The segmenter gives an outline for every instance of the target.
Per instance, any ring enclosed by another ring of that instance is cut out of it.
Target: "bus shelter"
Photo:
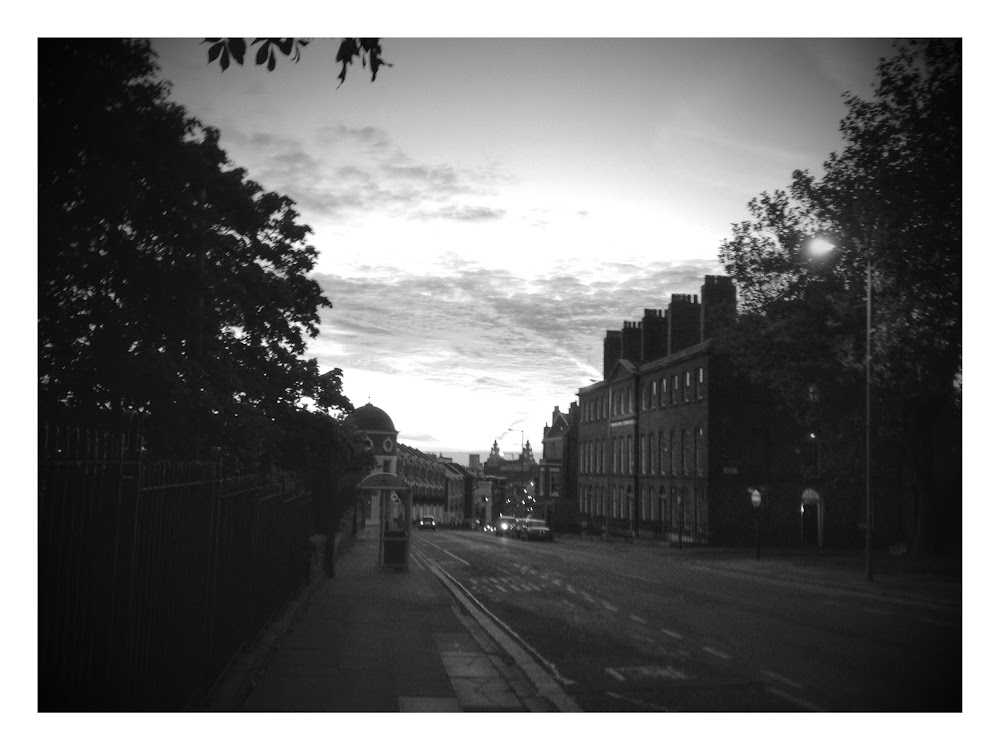
[[[365,478],[357,487],[361,491],[378,495],[379,520],[378,543],[378,565],[383,568],[408,570],[410,547],[410,535],[412,527],[412,490],[405,480],[393,474],[383,473],[375,473]]]

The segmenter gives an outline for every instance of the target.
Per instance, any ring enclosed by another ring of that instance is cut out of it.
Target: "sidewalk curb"
[[[475,621],[478,626],[504,651],[511,657],[516,665],[534,686],[540,696],[551,704],[560,712],[582,712],[580,706],[561,688],[553,677],[547,672],[510,636],[502,631],[487,615],[483,610],[475,606],[460,590],[460,584],[453,582],[447,574],[431,561],[427,560],[423,563],[446,589],[457,604],[463,608]]]

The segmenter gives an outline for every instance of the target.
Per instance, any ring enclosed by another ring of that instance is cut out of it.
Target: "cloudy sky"
[[[173,97],[199,119],[220,129],[228,156],[265,187],[293,197],[320,253],[315,275],[334,306],[323,311],[320,334],[308,347],[323,369],[343,368],[345,392],[356,406],[369,401],[390,413],[404,443],[466,462],[469,453],[487,454],[495,438],[505,452],[519,451],[522,435],[540,453],[542,429],[557,404],[564,412],[579,388],[600,377],[603,334],[641,316],[644,308],[664,308],[672,293],[699,293],[704,274],[721,272],[717,251],[733,223],[747,218],[746,203],[760,192],[787,186],[794,168],[818,171],[826,155],[839,148],[844,91],[870,95],[879,58],[893,52],[885,39],[421,39],[389,37],[383,40],[384,56],[391,64],[371,83],[369,71],[354,67],[338,90],[335,40],[315,40],[297,65],[283,58],[273,73],[255,66],[220,68],[206,63],[207,47],[190,38],[154,40],[164,78],[173,82]]]

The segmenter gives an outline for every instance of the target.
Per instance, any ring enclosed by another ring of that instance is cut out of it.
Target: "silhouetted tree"
[[[871,253],[873,286],[872,370],[878,459],[883,477],[887,466],[898,467],[906,504],[905,519],[913,549],[926,550],[936,526],[960,519],[961,322],[961,41],[956,39],[897,43],[895,57],[881,62],[873,99],[847,96],[848,114],[839,126],[846,145],[825,162],[822,177],[797,170],[789,190],[762,194],[748,205],[754,220],[733,225],[733,237],[722,245],[719,256],[740,287],[744,319],[728,343],[734,357],[755,380],[768,383],[787,409],[801,419],[812,406],[804,396],[811,385],[818,385],[824,401],[822,420],[841,441],[850,440],[862,451],[866,256]],[[807,239],[822,234],[839,248],[825,264],[807,258],[803,251]]]
[[[251,458],[264,446],[279,444],[308,403],[320,411],[353,409],[341,390],[341,370],[320,373],[316,360],[304,358],[306,338],[317,335],[318,307],[330,305],[310,273],[317,251],[306,242],[311,229],[300,223],[291,198],[264,190],[228,161],[216,131],[189,117],[183,107],[168,101],[169,84],[153,80],[158,67],[145,40],[57,40],[39,42],[39,349],[40,405],[43,412],[65,407],[88,413],[129,409],[142,412],[151,449],[161,456],[204,457],[207,446],[223,446],[232,454]]]

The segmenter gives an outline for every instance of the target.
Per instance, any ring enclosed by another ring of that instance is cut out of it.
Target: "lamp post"
[[[865,363],[865,491],[866,505],[865,528],[866,537],[865,548],[865,558],[866,580],[873,581],[872,548],[873,514],[871,492],[871,350],[872,310],[872,270],[870,245],[866,244],[865,252],[866,264],[866,340]],[[813,238],[809,244],[809,250],[813,255],[824,256],[837,247],[823,238]]]
[[[759,526],[759,509],[761,502],[761,494],[757,489],[753,489],[750,495],[751,502],[753,507],[755,524],[755,555],[757,560],[760,560]]]

